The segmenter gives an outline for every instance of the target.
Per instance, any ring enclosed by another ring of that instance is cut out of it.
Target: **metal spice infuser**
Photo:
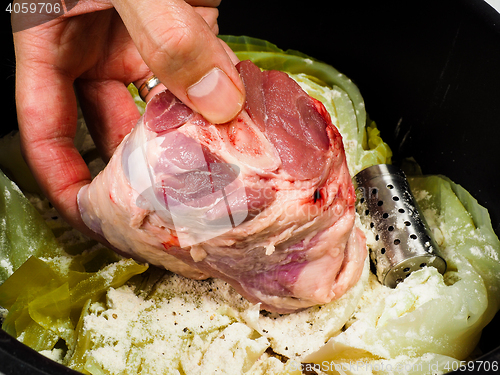
[[[375,236],[375,242],[370,249],[371,260],[375,267],[377,277],[382,284],[392,288],[395,287],[413,272],[427,266],[435,267],[442,275],[446,270],[446,262],[439,253],[439,248],[412,194],[404,172],[394,165],[382,164],[369,167],[356,174],[353,179],[357,197],[357,210],[363,224],[372,230]]]

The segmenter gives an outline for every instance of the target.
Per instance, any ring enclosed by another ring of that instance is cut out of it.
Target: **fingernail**
[[[197,111],[205,117],[209,121],[216,124],[224,123],[229,121],[235,117],[241,110],[244,102],[244,96],[233,83],[227,75],[220,68],[214,68],[198,82],[188,88],[187,93],[188,97],[195,106]]]

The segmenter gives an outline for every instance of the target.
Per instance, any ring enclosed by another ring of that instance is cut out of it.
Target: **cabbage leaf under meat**
[[[272,69],[284,71],[294,78],[308,94],[322,102],[331,115],[333,124],[337,127],[343,138],[349,168],[352,175],[371,165],[386,163],[391,163],[392,152],[389,146],[383,141],[375,124],[367,117],[364,101],[358,88],[350,79],[331,66],[297,51],[291,50],[284,51],[275,45],[263,40],[242,36],[220,36],[235,53],[240,60],[251,60],[262,69],[268,70]]]

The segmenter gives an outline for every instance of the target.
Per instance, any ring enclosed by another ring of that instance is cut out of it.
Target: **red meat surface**
[[[220,125],[212,124],[186,106],[168,91],[156,95],[148,104],[141,120],[119,146],[107,167],[79,193],[79,207],[85,223],[96,232],[101,234],[120,252],[191,278],[200,279],[215,277],[224,279],[252,303],[261,303],[261,309],[282,313],[289,313],[314,305],[327,303],[343,295],[360,277],[366,255],[365,239],[361,231],[355,227],[354,192],[347,166],[341,137],[322,103],[307,95],[296,82],[281,71],[262,71],[250,61],[242,61],[237,66],[246,88],[246,106],[233,121]]]

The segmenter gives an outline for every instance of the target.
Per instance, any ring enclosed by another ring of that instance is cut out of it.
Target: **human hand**
[[[132,81],[138,86],[154,73],[180,100],[215,123],[222,123],[230,120],[239,112],[244,102],[244,88],[231,58],[231,53],[215,35],[218,31],[216,7],[221,0],[169,0],[159,1],[107,0],[101,1],[81,0],[78,4],[64,16],[38,26],[14,33],[16,56],[16,97],[22,152],[42,190],[62,216],[72,225],[88,235],[95,236],[82,222],[77,205],[77,193],[82,186],[90,182],[90,172],[73,143],[77,122],[77,103],[75,88],[91,134],[104,159],[109,159],[116,147],[136,123],[140,115],[126,87]]]

